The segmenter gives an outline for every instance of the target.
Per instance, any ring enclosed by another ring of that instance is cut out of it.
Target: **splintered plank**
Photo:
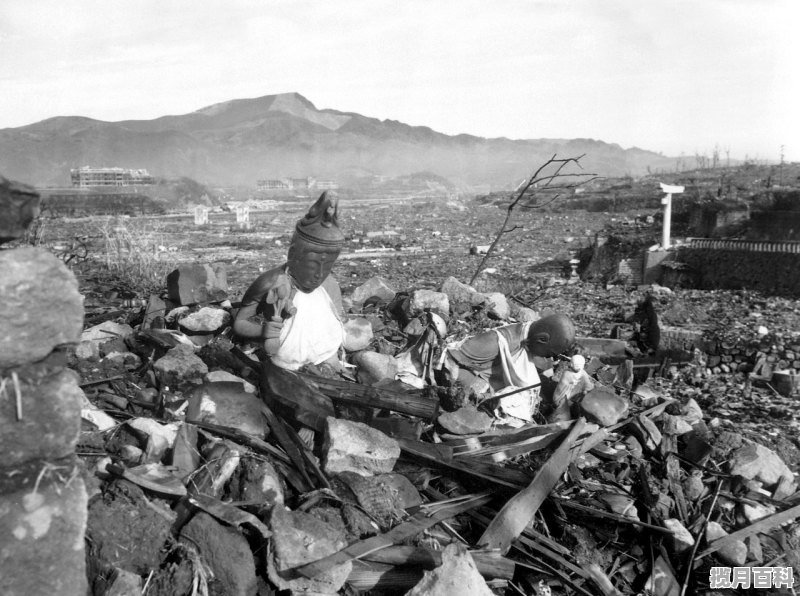
[[[452,455],[452,449],[442,445],[437,445],[403,439],[397,439],[402,450],[407,454],[422,460],[428,465],[439,467],[443,467],[517,490],[526,486],[531,480],[529,475],[521,471],[509,469],[499,465],[486,462],[474,461],[454,461]]]
[[[364,556],[363,560],[394,565],[412,565],[426,569],[432,569],[441,565],[442,559],[442,552],[421,547],[405,546],[390,546]],[[513,560],[504,557],[497,552],[487,551],[470,551],[471,556],[478,570],[484,577],[491,578],[512,579],[515,571],[515,564]]]
[[[386,547],[394,545],[423,531],[442,521],[464,512],[488,503],[493,496],[488,493],[467,496],[452,503],[433,504],[425,507],[406,521],[384,534],[354,543],[336,553],[295,569],[300,574],[308,578],[312,578],[336,566],[351,560],[360,558]]]
[[[384,409],[429,420],[433,420],[438,414],[439,406],[438,398],[425,396],[419,390],[407,392],[369,386],[337,379],[330,379],[305,373],[298,373],[309,385],[336,402],[364,407]]]
[[[742,540],[752,535],[765,532],[771,529],[800,517],[800,504],[786,510],[761,519],[746,527],[711,542],[706,549],[700,552],[697,556],[698,559],[702,558],[717,551],[727,545],[733,542]]]
[[[567,436],[544,465],[537,473],[532,482],[527,487],[511,498],[492,521],[477,543],[488,548],[498,549],[502,553],[507,553],[514,540],[518,538],[543,502],[547,498],[570,463],[570,449],[585,426],[585,419],[581,417],[576,422]]]

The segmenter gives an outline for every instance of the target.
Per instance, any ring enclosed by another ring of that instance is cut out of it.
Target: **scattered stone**
[[[335,477],[345,483],[356,497],[360,506],[385,529],[389,529],[393,521],[403,516],[403,510],[409,507],[421,504],[422,500],[418,492],[406,477],[400,474],[382,474],[374,476],[365,476],[352,472],[342,472]]]
[[[238,530],[222,524],[205,512],[198,512],[181,530],[180,539],[196,548],[213,573],[215,588],[212,593],[220,593],[233,596],[253,596],[257,593],[258,587],[255,565],[248,541]]]
[[[339,551],[347,545],[343,530],[321,520],[311,514],[300,511],[291,511],[283,507],[274,507],[270,519],[272,533],[272,555],[267,557],[268,578],[281,590],[292,590],[296,593],[302,592],[322,594],[335,594],[344,584],[352,569],[352,561],[334,567],[312,579],[300,576],[291,569],[316,561]]]
[[[385,279],[377,276],[371,278],[352,292],[351,299],[355,304],[361,305],[369,299],[375,297],[383,301],[388,302],[395,298],[396,293]]]
[[[757,503],[750,504],[742,503],[742,512],[745,518],[749,523],[753,523],[776,512],[776,508],[774,506]]]
[[[82,332],[79,343],[75,350],[76,357],[83,359],[98,359],[101,355],[101,345],[111,341],[116,344],[116,340],[122,340],[132,334],[133,330],[129,325],[117,323],[113,321],[105,321]]]
[[[463,283],[454,277],[448,277],[442,284],[440,291],[447,295],[449,302],[453,304],[460,303],[464,303],[471,304],[473,298],[478,292],[471,286]]]
[[[602,387],[598,387],[591,390],[583,397],[579,403],[579,411],[590,421],[596,422],[602,426],[609,426],[615,424],[627,415],[629,410],[629,405],[628,401],[614,392]]]
[[[467,594],[471,596],[492,596],[493,593],[477,569],[472,557],[464,546],[458,543],[450,543],[442,553],[442,564],[434,570],[425,572],[423,577],[413,589],[406,593],[406,596],[451,596],[455,594]]]
[[[78,291],[78,283],[72,272],[54,255],[43,249],[26,247],[13,250],[0,251],[0,301],[3,313],[0,319],[0,368],[12,367],[43,359],[57,346],[78,341],[83,325],[83,297]]]
[[[346,351],[351,352],[365,350],[372,342],[374,335],[372,326],[369,320],[363,317],[356,317],[348,320],[344,325],[345,335],[345,339],[343,344]]]
[[[672,544],[673,552],[679,555],[691,550],[695,543],[695,539],[689,531],[683,525],[678,519],[671,518],[663,520],[664,525],[672,534]]]
[[[179,320],[179,324],[182,330],[194,333],[213,333],[218,331],[228,324],[231,318],[229,313],[223,309],[210,307],[202,307],[197,311],[191,313]]]
[[[363,475],[371,475],[380,473],[391,472],[400,454],[400,448],[397,441],[363,423],[329,417],[326,420],[326,430],[323,448],[323,465],[326,473],[333,474],[350,471]]]
[[[195,355],[193,347],[181,344],[169,350],[163,357],[155,361],[153,366],[157,378],[162,388],[166,386],[178,390],[190,388],[201,383],[203,378],[208,372],[207,366],[199,357]]]
[[[683,483],[683,488],[686,498],[692,501],[695,501],[701,497],[705,491],[705,486],[702,479],[702,473],[696,469],[688,476],[686,478]]]
[[[690,398],[681,409],[681,415],[686,422],[693,426],[697,423],[703,420],[703,411],[694,399]]]
[[[511,310],[507,298],[503,293],[497,292],[486,294],[486,301],[489,306],[488,311],[488,315],[493,318],[503,321],[508,320],[511,314]]]
[[[137,596],[142,593],[143,585],[143,578],[132,572],[123,569],[115,568],[109,581],[109,584],[104,593],[104,596]]]
[[[656,426],[654,422],[647,417],[640,414],[636,418],[628,427],[630,431],[637,439],[644,448],[649,452],[653,452],[657,450],[661,444],[662,438],[662,434]]]
[[[173,302],[182,305],[191,305],[201,303],[220,302],[227,299],[227,276],[224,264],[219,263],[213,265],[201,264],[182,265],[167,276],[167,290],[169,299]]]
[[[358,368],[358,378],[361,384],[372,385],[383,380],[394,380],[398,372],[398,362],[393,356],[376,352],[366,351],[355,353],[354,362]]]
[[[491,428],[492,422],[492,418],[484,412],[480,411],[473,405],[469,405],[452,412],[444,412],[438,417],[437,421],[444,429],[453,434],[462,435],[477,434],[485,432]]]
[[[677,581],[673,570],[668,562],[663,556],[659,556],[656,560],[650,576],[644,586],[645,593],[663,596],[680,596],[681,592],[681,584]]]
[[[244,391],[251,393],[256,393],[256,387],[251,383],[242,378],[223,370],[214,370],[205,375],[204,380],[209,383],[226,382],[233,382],[241,384]]]
[[[230,496],[234,500],[260,504],[261,509],[271,510],[273,507],[283,505],[284,501],[284,491],[282,479],[275,467],[267,460],[251,458],[242,458],[241,462],[229,484]]]
[[[717,551],[719,558],[730,565],[735,566],[743,566],[747,558],[748,549],[744,542],[737,540],[728,544]],[[719,523],[713,521],[709,521],[706,530],[706,539],[707,543],[711,543],[715,540],[728,535]]]
[[[196,421],[209,423],[236,428],[260,438],[264,438],[269,432],[266,422],[261,414],[263,403],[254,393],[245,391],[241,383],[234,381],[206,382],[186,393],[189,399],[185,417],[188,422]]]
[[[610,511],[630,518],[638,521],[639,518],[634,499],[628,495],[610,492],[602,492],[597,495],[599,499],[607,506]]]
[[[741,476],[747,479],[755,479],[760,481],[768,488],[777,484],[783,476],[792,481],[794,476],[792,472],[779,456],[769,449],[757,443],[750,443],[734,451],[729,462],[729,474]]]
[[[407,313],[409,317],[414,317],[428,310],[448,316],[450,307],[449,300],[446,294],[429,290],[422,289],[420,290],[415,290],[411,295],[407,308]]]

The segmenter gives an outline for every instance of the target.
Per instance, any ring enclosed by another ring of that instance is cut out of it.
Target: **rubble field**
[[[800,300],[741,291],[707,291],[591,284],[571,276],[569,262],[610,224],[657,237],[659,230],[639,213],[608,214],[544,211],[525,215],[472,284],[468,284],[503,217],[497,208],[467,203],[376,205],[356,217],[343,204],[341,222],[349,241],[335,267],[349,319],[346,361],[361,364],[341,374],[317,366],[292,374],[260,361],[258,346],[237,342],[230,329],[231,315],[251,279],[283,259],[297,212],[253,215],[248,230],[224,220],[197,229],[177,218],[157,222],[177,273],[145,293],[99,266],[99,252],[74,264],[85,300],[85,331],[66,355],[85,395],[78,453],[88,490],[87,567],[93,594],[195,595],[338,594],[632,594],[791,594],[800,566],[800,498],[795,475],[800,469],[797,411],[800,367]],[[566,366],[563,361],[543,361],[541,397],[519,418],[509,397],[479,396],[438,383],[434,365],[446,345],[486,329],[539,317],[550,312],[569,314],[578,329],[577,353],[584,355],[594,388],[572,405],[572,419],[547,423],[553,391]],[[371,382],[372,359],[380,366],[402,361],[417,371],[418,383]],[[52,239],[61,243],[86,223],[65,222]],[[436,330],[431,312],[446,320],[446,334]]]

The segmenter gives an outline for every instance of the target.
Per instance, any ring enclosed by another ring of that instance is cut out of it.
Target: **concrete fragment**
[[[695,543],[695,539],[689,531],[683,525],[678,519],[671,518],[663,520],[664,525],[671,533],[671,541],[672,549],[675,554],[682,554],[692,549]]]
[[[588,420],[595,422],[603,426],[609,426],[617,423],[618,421],[626,416],[629,410],[629,404],[626,399],[609,390],[602,387],[598,387],[589,391],[581,400],[579,404],[579,408],[581,415],[585,416]]]
[[[236,428],[260,438],[265,437],[268,433],[268,427],[261,413],[263,404],[259,398],[252,393],[245,391],[240,383],[234,382],[207,382],[187,392],[189,399],[185,417],[188,422],[196,421],[209,423]]]
[[[221,263],[211,264],[200,264],[182,265],[167,276],[167,290],[169,299],[177,304],[186,305],[191,305],[199,303],[220,302],[227,298],[227,278],[225,265]]]
[[[488,314],[489,316],[499,320],[508,320],[511,314],[511,310],[508,300],[504,294],[499,292],[494,292],[486,294],[486,301],[488,304]]]
[[[230,313],[220,308],[208,307],[202,307],[197,311],[189,314],[179,320],[179,324],[182,330],[193,333],[213,333],[218,331],[230,322]]]
[[[459,435],[477,434],[485,432],[491,428],[492,422],[492,418],[484,412],[480,411],[473,405],[467,405],[453,412],[443,412],[437,419],[438,423],[446,430],[451,433]]]
[[[458,543],[452,543],[446,547],[442,553],[442,564],[434,570],[426,571],[420,581],[413,589],[406,593],[406,596],[452,596],[456,594],[461,594],[473,596],[492,596],[493,593],[477,569],[472,557],[464,546]]]
[[[33,220],[40,214],[40,195],[33,187],[17,182],[9,180],[0,175],[0,244],[22,237]]]
[[[203,559],[211,569],[220,592],[232,596],[255,596],[258,590],[258,585],[254,560],[247,540],[238,530],[222,524],[205,512],[198,512],[181,530],[180,539],[196,547]]]
[[[447,295],[450,304],[463,303],[471,304],[473,296],[479,293],[471,286],[463,283],[454,277],[448,277],[442,284],[440,291]]]
[[[270,528],[273,532],[272,541],[272,555],[267,557],[268,578],[281,590],[292,590],[296,593],[301,592],[324,594],[335,594],[344,584],[352,569],[352,562],[348,561],[310,579],[300,576],[292,569],[318,560],[339,551],[347,545],[343,531],[327,523],[308,513],[297,511],[293,512],[284,507],[274,507],[270,519]]]
[[[429,290],[422,289],[416,290],[412,293],[407,306],[407,313],[409,317],[414,317],[428,310],[448,316],[450,307],[449,300],[446,294]]]
[[[0,581],[0,594],[12,596],[43,594],[84,595],[88,589],[85,564],[84,541],[87,522],[87,492],[80,474],[71,478],[69,466],[43,474],[37,484],[41,465],[6,480],[4,489],[0,495]],[[68,465],[78,465],[74,460]]]
[[[256,393],[256,388],[253,384],[238,376],[223,370],[214,370],[205,375],[204,380],[211,383],[222,382],[233,382],[241,384],[243,390],[249,393]]]
[[[375,297],[383,301],[389,302],[393,299],[396,293],[385,279],[377,276],[371,278],[352,292],[351,299],[355,304],[361,305],[370,298]]]
[[[323,448],[323,465],[326,473],[333,474],[350,471],[364,475],[391,472],[400,454],[400,448],[397,441],[362,423],[329,417],[326,420],[326,430]]]
[[[28,247],[11,250],[0,251],[0,303],[2,310],[0,321],[0,368],[19,366],[24,363],[40,360],[49,354],[57,345],[78,341],[83,325],[83,297],[78,291],[78,283],[72,272],[57,258],[46,250]]]
[[[5,390],[0,395],[0,429],[0,451],[3,455],[3,467],[11,467],[35,459],[51,460],[69,456],[74,452],[80,433],[81,419],[80,412],[85,396],[78,385],[78,375],[71,370],[63,369],[37,380],[19,379],[19,407],[21,416],[18,420],[16,389],[10,377],[5,378]]]
[[[207,366],[194,352],[193,348],[184,344],[180,344],[170,350],[162,357],[154,362],[153,366],[157,379],[162,387],[167,386],[172,389],[185,390],[201,383],[203,378],[208,372]]]
[[[351,352],[364,350],[369,346],[373,339],[374,335],[372,325],[369,320],[363,317],[356,317],[350,319],[344,324],[345,338],[343,345],[346,351]]]
[[[742,566],[746,562],[748,549],[743,541],[737,540],[728,544],[716,552],[722,561],[734,566]],[[715,540],[729,535],[718,522],[709,521],[706,530],[706,539],[707,543],[711,543]]]
[[[747,479],[755,479],[763,483],[766,488],[776,485],[783,477],[793,481],[794,475],[779,456],[766,447],[756,443],[751,443],[741,447],[732,453],[729,462],[729,474],[741,476]]]

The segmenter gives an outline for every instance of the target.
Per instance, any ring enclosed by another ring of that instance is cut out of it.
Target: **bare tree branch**
[[[516,195],[506,209],[506,213],[503,223],[479,264],[469,283],[472,285],[493,253],[502,236],[518,228],[519,226],[508,227],[514,210],[518,206],[527,209],[537,208],[548,205],[558,199],[562,194],[558,194],[549,201],[541,205],[535,204],[537,191],[552,188],[557,189],[574,188],[585,182],[598,178],[597,174],[564,173],[563,169],[570,164],[575,164],[578,168],[583,169],[579,160],[583,158],[585,153],[577,157],[563,158],[557,158],[557,154],[555,154],[535,170],[532,175],[518,185],[514,191]],[[551,187],[553,181],[568,178],[580,178],[587,177],[589,179],[570,184]],[[542,175],[545,169],[555,164],[555,170],[552,174]],[[528,200],[520,205],[523,199]],[[541,188],[536,187],[542,182]]]

